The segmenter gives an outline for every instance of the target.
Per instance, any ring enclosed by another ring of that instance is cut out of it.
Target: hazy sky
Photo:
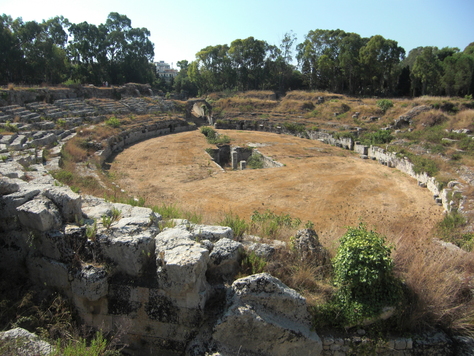
[[[117,12],[127,16],[132,22],[132,27],[146,27],[151,33],[150,40],[155,44],[155,61],[162,60],[172,63],[185,59],[192,61],[199,50],[210,45],[229,44],[236,39],[242,39],[252,36],[257,39],[264,40],[270,44],[278,45],[286,32],[293,31],[297,36],[297,43],[302,42],[308,31],[318,29],[341,29],[347,32],[354,32],[364,37],[379,35],[394,40],[408,52],[417,46],[457,47],[463,50],[469,43],[474,42],[474,0],[358,0],[331,0],[320,1],[298,0],[242,0],[238,1],[220,0],[167,0],[84,0],[76,1],[54,0],[0,0],[0,12],[16,18],[21,16],[24,21],[35,20],[39,22],[61,15],[75,23],[86,22],[98,25],[106,22],[109,12]]]

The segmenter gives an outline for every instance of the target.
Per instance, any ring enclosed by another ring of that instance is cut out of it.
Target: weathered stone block
[[[62,225],[62,221],[60,213],[56,206],[48,199],[43,197],[39,197],[25,203],[17,208],[18,213],[18,217],[22,225],[42,232],[50,230],[57,229]]]
[[[52,201],[58,208],[61,213],[63,219],[67,222],[74,222],[82,218],[82,212],[81,208],[82,204],[81,197],[80,195],[75,193],[68,187],[53,187],[44,190],[43,194]]]
[[[156,234],[155,230],[138,232],[132,227],[126,225],[118,229],[100,235],[98,239],[102,253],[116,264],[118,270],[132,276],[137,276],[143,273],[149,260],[154,257],[153,255],[155,244],[154,238]],[[134,235],[129,234],[130,230],[136,231]]]
[[[232,289],[235,293],[228,310],[215,327],[213,337],[217,343],[220,352],[249,354],[256,353],[260,355],[298,355],[307,354],[309,349],[312,355],[320,355],[324,347],[318,335],[310,330],[310,318],[307,308],[305,299],[295,291],[286,286],[276,278],[266,273],[262,273],[237,280],[232,284]]]
[[[208,267],[208,275],[212,278],[219,278],[231,280],[238,272],[243,251],[243,245],[239,242],[234,241],[227,238],[222,238],[215,243],[212,252],[210,253]]]
[[[89,265],[84,267],[75,275],[73,280],[71,284],[72,292],[74,294],[87,299],[90,301],[95,301],[107,295],[108,291],[108,277],[107,273],[104,268],[100,268]]]
[[[19,189],[19,185],[14,179],[10,179],[10,178],[5,177],[0,179],[0,195],[5,195],[13,193],[18,191]]]
[[[208,286],[205,275],[209,258],[209,254],[208,250],[198,243],[191,239],[192,235],[188,232],[177,228],[165,230],[156,236],[157,275],[159,286],[164,289],[169,296],[175,298],[178,306],[188,308],[198,308],[203,309],[207,296]]]

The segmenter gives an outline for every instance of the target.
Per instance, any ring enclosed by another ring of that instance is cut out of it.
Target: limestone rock
[[[0,197],[0,218],[4,218],[13,216],[18,214],[17,213],[16,209],[21,205],[31,200],[41,192],[41,188],[34,185],[26,184],[19,186],[19,190],[10,194],[4,195]]]
[[[0,195],[5,195],[13,193],[18,191],[19,190],[19,186],[17,182],[16,183],[14,179],[11,179],[6,177],[0,179]]]
[[[23,204],[17,208],[18,213],[18,217],[22,225],[43,232],[45,231],[58,229],[62,224],[61,214],[51,200],[43,197],[36,197],[36,198]]]
[[[330,256],[328,251],[322,246],[316,233],[313,229],[302,229],[296,232],[294,239],[294,247],[299,255],[302,262],[312,262],[319,266],[326,265],[330,263]]]
[[[205,276],[209,259],[209,251],[200,244],[192,239],[192,234],[179,228],[166,229],[156,236],[157,277],[160,288],[164,289],[169,296],[175,298],[178,306],[189,308],[196,308],[203,309],[206,300],[209,287]]]
[[[155,237],[160,230],[154,225],[150,225],[150,218],[131,217],[120,219],[114,226],[100,234],[98,241],[103,255],[116,263],[118,270],[132,276],[137,276],[143,273],[150,259],[154,258],[155,242]]]
[[[215,327],[213,337],[218,346],[218,350],[227,355],[320,355],[322,350],[322,343],[318,335],[310,329],[310,318],[305,299],[295,291],[289,288],[276,278],[266,273],[262,273],[237,280],[233,283],[232,288],[234,295],[230,303],[230,307]]]
[[[68,187],[52,187],[43,191],[43,194],[48,198],[55,203],[55,204],[59,209],[63,218],[67,222],[74,222],[82,218],[82,212],[81,208],[82,204],[81,200],[81,196],[75,193]]]
[[[0,343],[1,347],[0,349],[8,355],[29,356],[34,355],[43,356],[47,356],[53,353],[54,349],[52,345],[42,340],[36,335],[22,328],[16,328],[4,332],[0,332]]]
[[[187,224],[181,224],[176,227],[180,227],[178,228],[186,229],[193,235],[195,239],[202,240],[206,239],[212,241],[210,242],[215,242],[223,238],[233,239],[234,236],[233,231],[230,227],[195,224]]]
[[[253,252],[256,256],[261,257],[265,259],[268,259],[272,257],[276,250],[274,246],[268,244],[262,243],[257,243],[249,241],[244,241],[244,246],[247,252]]]
[[[208,275],[212,277],[219,277],[225,280],[230,280],[238,273],[243,250],[243,245],[239,242],[234,241],[227,238],[222,238],[214,244],[212,252],[210,253],[208,267]]]
[[[65,263],[70,263],[74,257],[85,243],[86,239],[84,232],[84,228],[78,227],[74,225],[66,225],[62,231],[56,230],[47,231],[46,233],[39,236],[34,242],[36,250],[46,257]]]
[[[104,268],[100,268],[89,265],[81,269],[77,274],[71,284],[72,293],[78,296],[83,297],[91,301],[95,301],[107,295],[108,289],[108,278],[107,273]]]

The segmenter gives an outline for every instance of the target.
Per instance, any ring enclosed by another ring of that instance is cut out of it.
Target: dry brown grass
[[[292,91],[287,93],[283,100],[291,100],[306,101],[310,101],[317,102],[319,97],[324,97],[325,100],[338,99],[340,99],[344,97],[343,95],[334,94],[326,92],[318,92],[296,91]]]
[[[430,127],[448,122],[449,118],[439,110],[432,109],[434,110],[425,111],[416,116],[413,120],[413,128],[418,129],[422,129],[426,127]]]
[[[275,100],[275,93],[272,91],[248,91],[246,92],[237,94],[239,97],[244,98],[254,98],[262,100]]]
[[[308,107],[308,106],[304,104],[308,102],[306,102],[301,101],[297,100],[283,100],[285,101],[281,101],[279,105],[275,109],[275,111],[287,113],[289,114],[300,113],[308,111],[308,109],[304,109],[304,107]]]
[[[76,163],[85,161],[89,156],[87,150],[83,147],[81,145],[82,140],[78,137],[74,137],[74,138],[68,141],[63,147],[63,156],[67,161],[76,162]]]
[[[455,117],[451,120],[449,129],[462,129],[467,128],[471,130],[474,130],[474,112],[473,108],[468,110],[464,110],[457,113]]]
[[[474,303],[471,292],[472,287],[474,267],[474,255],[457,249],[452,250],[426,239],[419,241],[409,238],[401,237],[396,243],[396,249],[394,255],[395,264],[399,274],[405,282],[411,294],[405,310],[406,317],[405,324],[411,329],[416,330],[420,328],[439,326],[446,329],[450,329],[456,332],[470,334],[474,334]]]
[[[96,125],[88,127],[82,129],[77,132],[77,136],[85,138],[88,140],[92,140],[101,141],[109,137],[116,135],[120,131],[117,129],[103,124],[99,125]]]
[[[331,269],[330,265],[321,266],[317,265],[316,261],[301,261],[298,255],[294,252],[287,249],[279,249],[266,266],[266,271],[277,277],[285,284],[301,293],[307,300],[308,304],[312,305],[323,304],[329,301],[335,290],[332,285],[330,277]]]
[[[217,101],[214,106],[222,109],[228,111],[251,112],[257,110],[272,110],[277,104],[277,102],[272,100],[266,100],[251,98],[247,98],[233,97],[231,98],[224,98]]]

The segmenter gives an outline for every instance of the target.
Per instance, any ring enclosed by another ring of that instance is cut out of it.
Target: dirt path
[[[381,165],[374,161],[363,160],[353,153],[315,141],[300,139],[290,136],[266,133],[219,130],[230,137],[234,146],[255,143],[263,144],[259,151],[284,164],[282,168],[222,172],[210,159],[203,150],[210,146],[199,131],[187,132],[160,137],[136,144],[119,154],[111,165],[111,170],[118,178],[117,183],[125,190],[135,195],[144,197],[148,205],[159,205],[173,202],[186,209],[199,211],[208,219],[220,219],[225,212],[232,212],[248,220],[253,211],[269,209],[276,213],[284,213],[299,218],[304,222],[311,220],[324,242],[329,243],[345,231],[344,227],[357,225],[361,219],[371,227],[391,238],[395,238],[401,234],[408,234],[422,237],[427,235],[435,223],[442,218],[442,208],[436,205],[429,191],[418,186],[415,180],[398,171]]]

